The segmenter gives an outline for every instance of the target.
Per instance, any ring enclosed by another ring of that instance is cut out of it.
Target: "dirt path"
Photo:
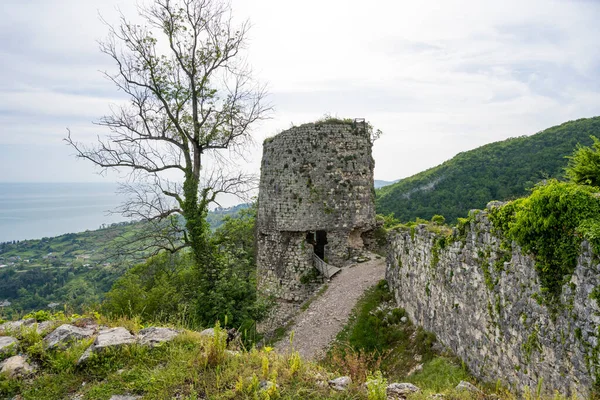
[[[370,261],[346,268],[333,277],[326,292],[311,303],[307,310],[296,316],[295,321],[290,330],[294,332],[294,347],[304,358],[317,359],[322,356],[337,334],[347,322],[350,313],[357,301],[364,291],[385,277],[385,258],[378,258],[372,253]],[[290,350],[289,334],[275,345],[275,350],[284,353]]]

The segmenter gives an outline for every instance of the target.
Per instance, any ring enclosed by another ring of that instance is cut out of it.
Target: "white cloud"
[[[302,2],[267,0],[233,0],[234,15],[239,20],[250,18],[252,26],[247,57],[259,79],[268,83],[276,110],[273,119],[264,123],[256,133],[257,143],[294,123],[308,122],[328,113],[351,117],[365,117],[385,132],[375,147],[376,177],[391,180],[434,166],[460,152],[489,142],[532,133],[570,119],[593,116],[600,107],[600,83],[596,80],[600,64],[600,50],[598,46],[600,5],[596,2],[535,0],[477,1],[468,0],[424,1],[307,0]],[[123,100],[118,92],[96,70],[113,67],[99,51],[95,40],[105,37],[106,29],[97,17],[99,12],[115,23],[117,5],[128,15],[134,15],[132,1],[56,0],[7,0],[2,8],[8,12],[0,28],[0,143],[58,143],[69,125],[83,139],[99,131],[90,122],[107,112],[109,103]],[[248,168],[259,171],[260,145],[253,149]],[[57,180],[74,180],[70,167]],[[23,166],[35,175],[37,165]]]

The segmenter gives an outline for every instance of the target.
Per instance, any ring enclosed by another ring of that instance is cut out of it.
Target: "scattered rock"
[[[150,327],[140,331],[138,334],[137,339],[140,344],[145,345],[152,347],[156,346],[162,343],[171,341],[181,333],[176,330],[169,328],[154,327]]]
[[[465,381],[461,381],[456,387],[455,389],[458,390],[464,390],[468,391],[472,393],[483,395],[484,393],[478,388],[470,383]]]
[[[427,398],[430,399],[443,399],[446,397],[442,394],[438,393],[436,394],[431,395]]]
[[[86,349],[85,351],[79,359],[77,363],[79,365],[86,362],[91,356],[93,352],[93,345]]]
[[[126,329],[122,327],[118,327],[110,329],[101,331],[98,335],[93,345],[94,349],[93,351],[97,351],[101,350],[105,348],[114,347],[131,344],[135,342],[135,337]]]
[[[410,376],[418,372],[422,371],[423,367],[423,364],[418,364],[410,370],[409,371],[406,376]]]
[[[0,354],[6,354],[16,350],[17,346],[18,346],[18,341],[16,338],[12,337],[6,337],[2,336],[1,338],[0,336]]]
[[[259,389],[263,391],[268,391],[272,389],[272,388],[276,388],[277,386],[274,382],[270,381],[261,381],[259,385]]]
[[[235,356],[236,357],[240,356],[240,352],[239,351],[225,350],[225,353],[231,356]]]
[[[233,342],[237,340],[241,337],[241,333],[236,329],[234,328],[230,328],[232,329],[227,330],[227,338],[226,340],[228,345]]]
[[[142,396],[126,395],[114,395],[108,400],[137,400],[142,398]]]
[[[0,373],[5,374],[12,378],[13,377],[25,377],[30,375],[35,372],[35,368],[29,364],[24,356],[17,355],[9,358],[4,361],[0,363]]]
[[[92,354],[107,348],[116,347],[135,343],[135,337],[126,329],[122,327],[113,328],[101,331],[94,342],[83,354],[78,361],[77,364],[81,364],[86,362],[90,358]]]
[[[53,329],[57,323],[56,321],[45,321],[38,323],[36,329],[38,334],[42,335]]]
[[[348,376],[343,376],[329,381],[328,383],[331,388],[335,390],[341,391],[345,391],[352,382],[351,378]]]
[[[66,347],[70,343],[75,341],[90,338],[95,334],[93,329],[80,328],[69,324],[64,324],[55,329],[55,330],[45,337],[44,341],[45,341],[48,349],[53,349],[59,347]]]
[[[413,393],[420,391],[420,388],[410,383],[393,383],[388,385],[386,389],[388,396],[391,396],[393,398],[403,399],[407,396]]]
[[[209,328],[200,332],[200,335],[206,337],[214,337],[215,333],[214,328]]]
[[[409,320],[408,319],[406,316],[402,316],[404,317],[401,317],[400,321],[403,323],[405,323]]]
[[[29,319],[16,321],[12,321],[4,323],[5,324],[0,325],[0,333],[13,332],[20,329],[20,328],[24,326],[27,327],[33,325],[36,321],[35,319],[31,318]]]

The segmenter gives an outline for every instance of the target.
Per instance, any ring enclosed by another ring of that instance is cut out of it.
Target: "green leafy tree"
[[[572,156],[565,157],[569,160],[567,167],[565,169],[566,175],[571,181],[575,183],[596,186],[600,186],[600,140],[594,136],[590,136],[594,143],[590,146],[583,146],[579,144],[578,145]]]
[[[226,216],[222,224],[210,238],[210,245],[217,250],[213,255],[212,274],[215,278],[211,290],[197,293],[198,281],[193,252],[185,251],[172,254],[165,251],[132,268],[122,277],[118,279],[106,297],[103,307],[104,311],[114,315],[139,316],[145,321],[183,322],[190,327],[205,326],[218,320],[245,329],[252,328],[255,320],[260,319],[265,310],[265,305],[259,302],[256,295],[254,228],[256,211],[254,207],[247,210],[242,210],[236,217]]]
[[[123,185],[123,190],[130,194],[130,199],[119,210],[124,216],[145,219],[153,227],[142,234],[143,246],[153,246],[173,252],[190,247],[198,275],[198,292],[211,293],[220,278],[206,218],[208,208],[220,193],[245,194],[252,187],[253,178],[242,173],[229,173],[225,164],[229,155],[243,152],[251,139],[250,128],[256,122],[266,117],[271,108],[265,104],[265,90],[253,81],[249,70],[241,57],[249,26],[247,21],[238,26],[233,25],[229,4],[220,0],[155,0],[150,6],[137,9],[145,24],[131,23],[122,15],[120,26],[109,26],[109,38],[101,44],[101,51],[114,60],[118,72],[104,74],[131,99],[128,104],[115,108],[113,113],[102,118],[98,124],[107,128],[110,133],[100,137],[96,147],[74,142],[69,131],[67,141],[81,157],[104,169],[112,168],[129,171],[133,184]]]

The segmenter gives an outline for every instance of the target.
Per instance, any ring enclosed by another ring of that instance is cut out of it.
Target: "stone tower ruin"
[[[328,278],[347,264],[349,260],[363,249],[363,237],[375,228],[375,217],[372,146],[369,130],[364,120],[340,120],[336,119],[294,127],[264,141],[263,148],[257,222],[257,259],[259,292],[277,299],[278,305],[276,313],[270,320],[275,324],[285,319],[318,287],[323,277]]]

